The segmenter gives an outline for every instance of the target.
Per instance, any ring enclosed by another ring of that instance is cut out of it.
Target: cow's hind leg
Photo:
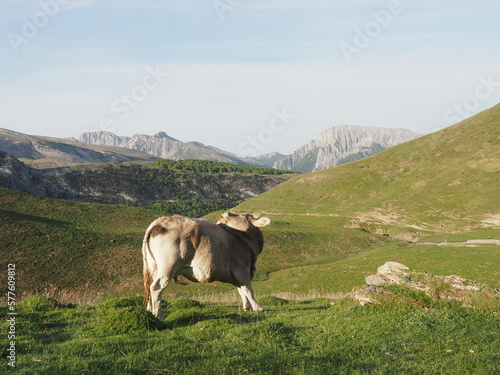
[[[243,285],[239,287],[238,286],[238,290],[242,299],[244,311],[264,311],[264,309],[259,305],[254,296],[254,294],[252,288],[250,284],[246,285]]]
[[[151,292],[150,307],[148,303],[148,308],[152,313],[155,316],[159,319],[163,319],[163,315],[160,304],[161,302],[161,296],[163,291],[167,286],[171,280],[171,276],[166,276],[162,277],[157,277],[153,282],[150,288]]]

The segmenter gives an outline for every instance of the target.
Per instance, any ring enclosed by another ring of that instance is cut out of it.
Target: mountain
[[[131,137],[123,137],[104,131],[83,133],[80,137],[80,142],[93,145],[122,147],[142,151],[160,158],[179,159],[200,159],[245,164],[263,165],[280,169],[306,173],[327,168],[366,157],[398,144],[411,140],[421,136],[408,130],[383,128],[351,126],[337,126],[324,131],[314,140],[303,146],[290,155],[285,155],[275,152],[251,158],[242,158],[220,149],[197,142],[182,142],[169,136],[163,131],[152,136],[141,134],[137,134]]]
[[[476,230],[489,227],[500,228],[500,134],[500,104],[460,123],[445,129],[393,147],[368,158],[336,167],[296,177],[267,192],[236,207],[235,211],[274,213],[279,217],[288,218],[292,215],[315,215],[335,218],[337,225],[363,229],[377,233],[394,234],[401,232],[414,233]]]
[[[48,137],[28,135],[10,130],[0,128],[0,150],[5,152],[33,166],[44,168],[46,167],[63,166],[85,163],[94,163],[123,162],[141,160],[154,160],[158,158],[148,154],[138,151],[116,147],[102,147],[85,144],[69,139],[64,139]]]
[[[241,158],[234,154],[199,142],[183,142],[169,136],[164,131],[153,135],[136,134],[131,137],[121,136],[106,131],[88,132],[81,134],[79,140],[72,138],[58,138],[28,135],[5,129],[0,129],[0,150],[8,153],[30,165],[39,168],[70,166],[76,164],[93,163],[121,162],[164,158],[177,160],[194,159],[252,165],[258,165],[299,172],[309,172],[319,170],[366,157],[380,151],[419,136],[411,131],[399,129],[390,129],[350,126],[337,126],[322,132],[317,139],[303,146],[290,155],[285,155],[275,152],[251,158]]]
[[[256,164],[253,160],[241,158],[233,154],[211,146],[207,146],[199,142],[183,142],[169,136],[164,132],[160,132],[152,136],[141,134],[137,134],[130,137],[122,137],[106,131],[100,131],[96,132],[87,132],[82,134],[79,139],[81,143],[103,146],[114,146],[136,150],[150,154],[159,158],[170,159],[198,159],[243,164]]]
[[[264,154],[253,158],[257,163],[268,167],[274,167],[277,162],[287,157],[288,156],[277,152],[272,152],[270,153]]]
[[[289,174],[234,173],[200,173],[188,170],[176,170],[160,167],[149,167],[136,164],[95,164],[76,167],[53,168],[43,170],[32,168],[10,155],[0,151],[0,186],[45,197],[86,202],[114,204],[129,204],[151,206],[159,202],[192,201],[204,202],[213,205],[214,209],[231,207],[268,190],[294,176]]]
[[[394,146],[411,140],[421,136],[421,135],[408,130],[388,128],[366,127],[347,125],[341,125],[324,130],[316,139],[311,141],[298,149],[293,153],[275,162],[274,167],[279,169],[290,170],[305,173],[326,169],[334,166],[361,159]]]

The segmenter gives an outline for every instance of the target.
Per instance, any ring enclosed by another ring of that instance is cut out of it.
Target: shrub
[[[146,330],[152,330],[161,328],[161,322],[148,311],[141,306],[142,298],[138,297],[124,297],[120,298],[113,298],[103,301],[96,310],[94,321],[91,324],[91,332],[97,336],[103,336],[124,334]]]

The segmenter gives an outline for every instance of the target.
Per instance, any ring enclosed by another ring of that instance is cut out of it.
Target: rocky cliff
[[[156,167],[147,167],[135,164],[99,164],[82,166],[75,168],[66,167],[39,170],[30,167],[8,154],[0,151],[0,186],[41,196],[77,201],[113,204],[129,204],[151,206],[161,202],[168,202],[192,200],[209,204],[222,208],[229,208],[266,191],[294,176],[290,174],[278,175],[265,175],[245,173],[201,173],[190,171],[179,171]]]
[[[321,170],[366,157],[401,143],[407,142],[420,136],[420,135],[411,131],[402,129],[366,127],[347,125],[333,127],[323,131],[316,139],[311,141],[295,151],[294,153],[276,162],[273,167],[280,169],[297,171],[304,173]]]

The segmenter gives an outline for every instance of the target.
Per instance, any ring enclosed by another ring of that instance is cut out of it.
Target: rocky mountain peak
[[[366,157],[401,143],[407,142],[420,136],[420,135],[411,131],[403,129],[368,127],[364,127],[351,125],[340,125],[325,130],[320,133],[316,139],[311,141],[298,149],[290,155],[275,162],[274,167],[279,169],[292,170],[305,173],[324,169]]]

